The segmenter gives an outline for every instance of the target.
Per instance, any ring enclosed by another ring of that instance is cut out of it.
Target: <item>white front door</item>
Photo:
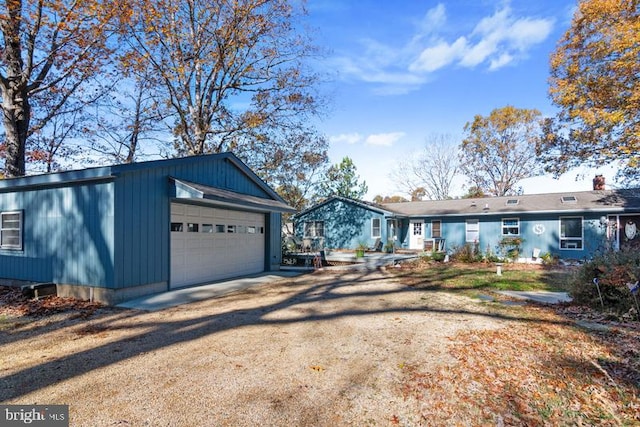
[[[412,249],[422,250],[424,246],[424,225],[423,221],[419,221],[411,220],[410,223],[409,233],[410,235],[409,244],[409,248]]]

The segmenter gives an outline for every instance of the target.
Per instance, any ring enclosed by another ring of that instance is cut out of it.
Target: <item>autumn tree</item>
[[[300,211],[308,207],[312,201],[315,189],[319,181],[323,179],[324,174],[328,160],[327,152],[328,144],[325,138],[312,131],[296,130],[284,135],[275,136],[281,143],[276,150],[265,150],[270,144],[255,144],[255,149],[250,153],[238,153],[248,159],[248,165],[264,180],[274,187],[281,197],[291,206]]]
[[[541,113],[534,109],[519,109],[512,106],[507,106],[502,108],[495,109],[487,116],[476,115],[473,121],[466,123],[464,128],[465,136],[460,146],[460,169],[476,189],[493,196],[501,196],[519,193],[517,185],[523,179],[538,175],[541,167],[535,162],[535,150],[541,134]]]
[[[51,118],[46,128],[46,132],[38,132],[32,135],[27,144],[29,148],[26,153],[26,161],[30,166],[30,170],[49,173],[58,170],[61,166],[61,160],[77,157],[83,150],[76,144],[71,144],[70,140],[82,134],[82,129],[84,116],[82,112],[77,111],[73,114],[70,113],[57,115]]]
[[[378,204],[391,203],[398,203],[407,202],[408,200],[401,196],[397,195],[389,196],[385,196],[377,195],[373,198],[373,202]]]
[[[109,38],[117,32],[119,19],[126,17],[127,3],[119,1],[105,2],[97,0],[75,1],[56,0],[52,1],[20,0],[6,0],[0,7],[0,29],[2,36],[0,43],[0,90],[2,97],[3,124],[5,133],[3,148],[5,159],[5,177],[24,176],[28,138],[35,133],[43,131],[54,118],[63,114],[70,114],[95,99],[100,83],[93,79],[110,59]]]
[[[314,200],[315,189],[318,183],[322,179],[328,160],[326,149],[317,147],[326,145],[326,141],[322,138],[314,141],[311,135],[299,135],[298,138],[288,137],[287,141],[298,141],[299,149],[282,150],[271,160],[272,168],[267,167],[257,173],[274,186],[277,192],[285,201],[288,205],[294,208],[299,212],[309,207]],[[288,225],[291,214],[283,213],[283,224]],[[287,160],[285,153],[289,153],[293,157]],[[293,229],[288,231],[293,234]]]
[[[546,123],[545,136],[538,148],[547,170],[558,175],[573,167],[584,165],[600,165],[620,161],[625,165],[621,173],[629,179],[640,179],[640,53],[640,3],[636,0],[581,0],[578,5],[570,27],[560,41],[551,59],[550,93],[552,100],[560,109],[559,115]]]
[[[458,173],[459,167],[456,144],[458,144],[451,135],[443,134],[434,134],[428,138],[422,150],[415,156],[408,160],[404,158],[398,162],[398,166],[390,173],[390,178],[400,190],[411,196],[411,200],[421,200],[425,198],[432,200],[443,200],[451,197],[452,184],[455,177]]]
[[[345,156],[340,163],[330,166],[324,175],[322,180],[319,184],[316,196],[316,200],[322,200],[333,196],[337,196],[349,198],[357,200],[361,199],[366,195],[368,188],[366,181],[360,181],[360,177],[357,173],[357,169],[351,158]]]
[[[106,163],[130,163],[147,156],[168,155],[164,151],[166,140],[161,139],[166,135],[167,128],[163,121],[166,116],[166,109],[159,105],[150,91],[153,87],[149,82],[149,75],[144,73],[134,75],[129,73],[119,75],[125,77],[124,84],[130,89],[120,92],[116,89],[122,85],[116,86],[113,91],[89,108],[91,124],[85,135],[89,142],[88,147],[91,151],[91,155]]]
[[[127,39],[132,50],[127,59],[132,67],[152,69],[156,75],[156,92],[159,100],[169,106],[173,120],[174,148],[177,155],[194,155],[232,150],[237,153],[251,153],[250,145],[261,144],[275,148],[283,141],[273,137],[273,130],[277,128],[282,136],[304,124],[310,116],[320,111],[320,103],[315,93],[316,76],[304,67],[304,62],[316,51],[294,26],[300,11],[285,0],[242,0],[231,2],[224,0],[141,0]],[[251,159],[240,154],[244,161]]]
[[[482,198],[489,197],[481,188],[472,185],[468,188],[467,189],[466,193],[461,196],[461,198],[465,199],[474,198]]]

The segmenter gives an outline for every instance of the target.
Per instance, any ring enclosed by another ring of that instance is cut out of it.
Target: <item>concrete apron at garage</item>
[[[271,271],[273,272],[264,273],[202,285],[183,288],[162,293],[138,298],[118,304],[117,307],[153,311],[160,310],[171,307],[220,296],[235,291],[279,280],[286,277],[294,277],[303,273],[296,271]]]

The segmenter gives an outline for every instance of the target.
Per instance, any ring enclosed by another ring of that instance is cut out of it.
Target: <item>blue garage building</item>
[[[281,261],[281,213],[294,211],[275,192],[232,153],[217,154],[103,167],[0,180],[0,278],[4,282],[54,282],[60,295],[73,296],[114,304],[134,297],[212,281],[278,269]]]

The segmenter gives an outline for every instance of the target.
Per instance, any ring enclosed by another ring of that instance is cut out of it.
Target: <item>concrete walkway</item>
[[[511,297],[519,299],[536,301],[541,303],[554,304],[567,302],[571,302],[571,297],[565,292],[536,291],[498,291],[498,293]]]
[[[216,297],[235,291],[279,280],[286,277],[293,277],[303,274],[299,271],[278,271],[276,272],[271,272],[208,284],[188,287],[142,297],[123,302],[117,305],[118,307],[151,311],[161,310],[167,308],[188,303]]]

